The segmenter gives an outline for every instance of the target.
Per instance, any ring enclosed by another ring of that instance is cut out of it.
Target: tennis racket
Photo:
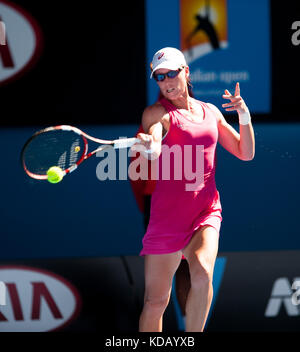
[[[116,149],[127,148],[140,141],[138,138],[128,138],[113,140],[104,140],[93,137],[87,134],[75,127],[67,125],[58,125],[60,126],[49,127],[34,133],[27,141],[22,149],[21,158],[22,165],[27,175],[34,179],[41,180],[48,180],[47,172],[51,167],[56,166],[62,170],[64,175],[72,172],[85,160],[96,154],[98,152],[111,147]],[[89,140],[101,145],[99,147],[88,153],[88,140]]]

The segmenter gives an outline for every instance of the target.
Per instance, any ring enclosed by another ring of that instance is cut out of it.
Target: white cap
[[[171,47],[168,47],[161,49],[154,54],[151,64],[150,64],[152,72],[151,73],[150,78],[152,78],[153,74],[156,70],[161,68],[173,70],[177,70],[181,65],[187,66],[187,64],[184,56],[182,52],[179,50],[175,48]]]

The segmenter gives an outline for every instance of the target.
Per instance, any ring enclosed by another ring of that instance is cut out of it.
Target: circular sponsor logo
[[[21,266],[0,266],[0,280],[4,285],[6,292],[2,292],[2,302],[0,308],[0,332],[42,332],[60,329],[68,324],[78,316],[81,305],[81,298],[76,288],[68,281],[64,278],[52,272],[37,268]]]
[[[42,33],[38,24],[34,18],[25,10],[18,5],[5,0],[0,0],[0,73],[0,85],[6,84],[13,80],[17,79],[34,65],[40,56],[42,49]]]

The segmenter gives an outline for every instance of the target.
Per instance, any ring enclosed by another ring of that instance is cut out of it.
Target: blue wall
[[[56,185],[32,180],[25,175],[19,161],[19,153],[26,139],[40,127],[34,128],[9,128],[0,130],[0,144],[2,152],[1,179],[1,195],[0,212],[1,216],[0,239],[0,259],[61,257],[137,255],[141,248],[141,240],[144,233],[142,215],[139,211],[134,198],[129,181],[99,181],[96,176],[96,167],[99,162],[99,158],[90,159],[71,175],[66,176],[62,182]],[[217,185],[220,192],[223,209],[223,218],[220,241],[220,251],[236,251],[300,249],[300,232],[298,226],[298,201],[300,193],[298,185],[299,172],[300,147],[298,141],[300,133],[300,124],[255,124],[254,118],[254,127],[256,135],[256,158],[250,162],[240,161],[219,146],[218,151]],[[77,126],[92,135],[107,138],[115,138],[134,135],[137,130],[137,124],[127,126]]]

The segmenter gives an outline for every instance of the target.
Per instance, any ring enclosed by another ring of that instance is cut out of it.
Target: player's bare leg
[[[219,234],[212,226],[203,226],[194,236],[183,252],[189,263],[191,282],[191,288],[188,295],[186,305],[186,332],[200,332],[204,330],[205,323],[208,315],[213,295],[212,279],[213,275],[213,271],[218,249]]]
[[[173,277],[181,261],[182,253],[180,252],[175,252],[175,253],[156,255],[145,255],[145,293],[143,310],[140,317],[139,326],[139,332],[162,332],[162,322],[163,314],[169,302]]]

